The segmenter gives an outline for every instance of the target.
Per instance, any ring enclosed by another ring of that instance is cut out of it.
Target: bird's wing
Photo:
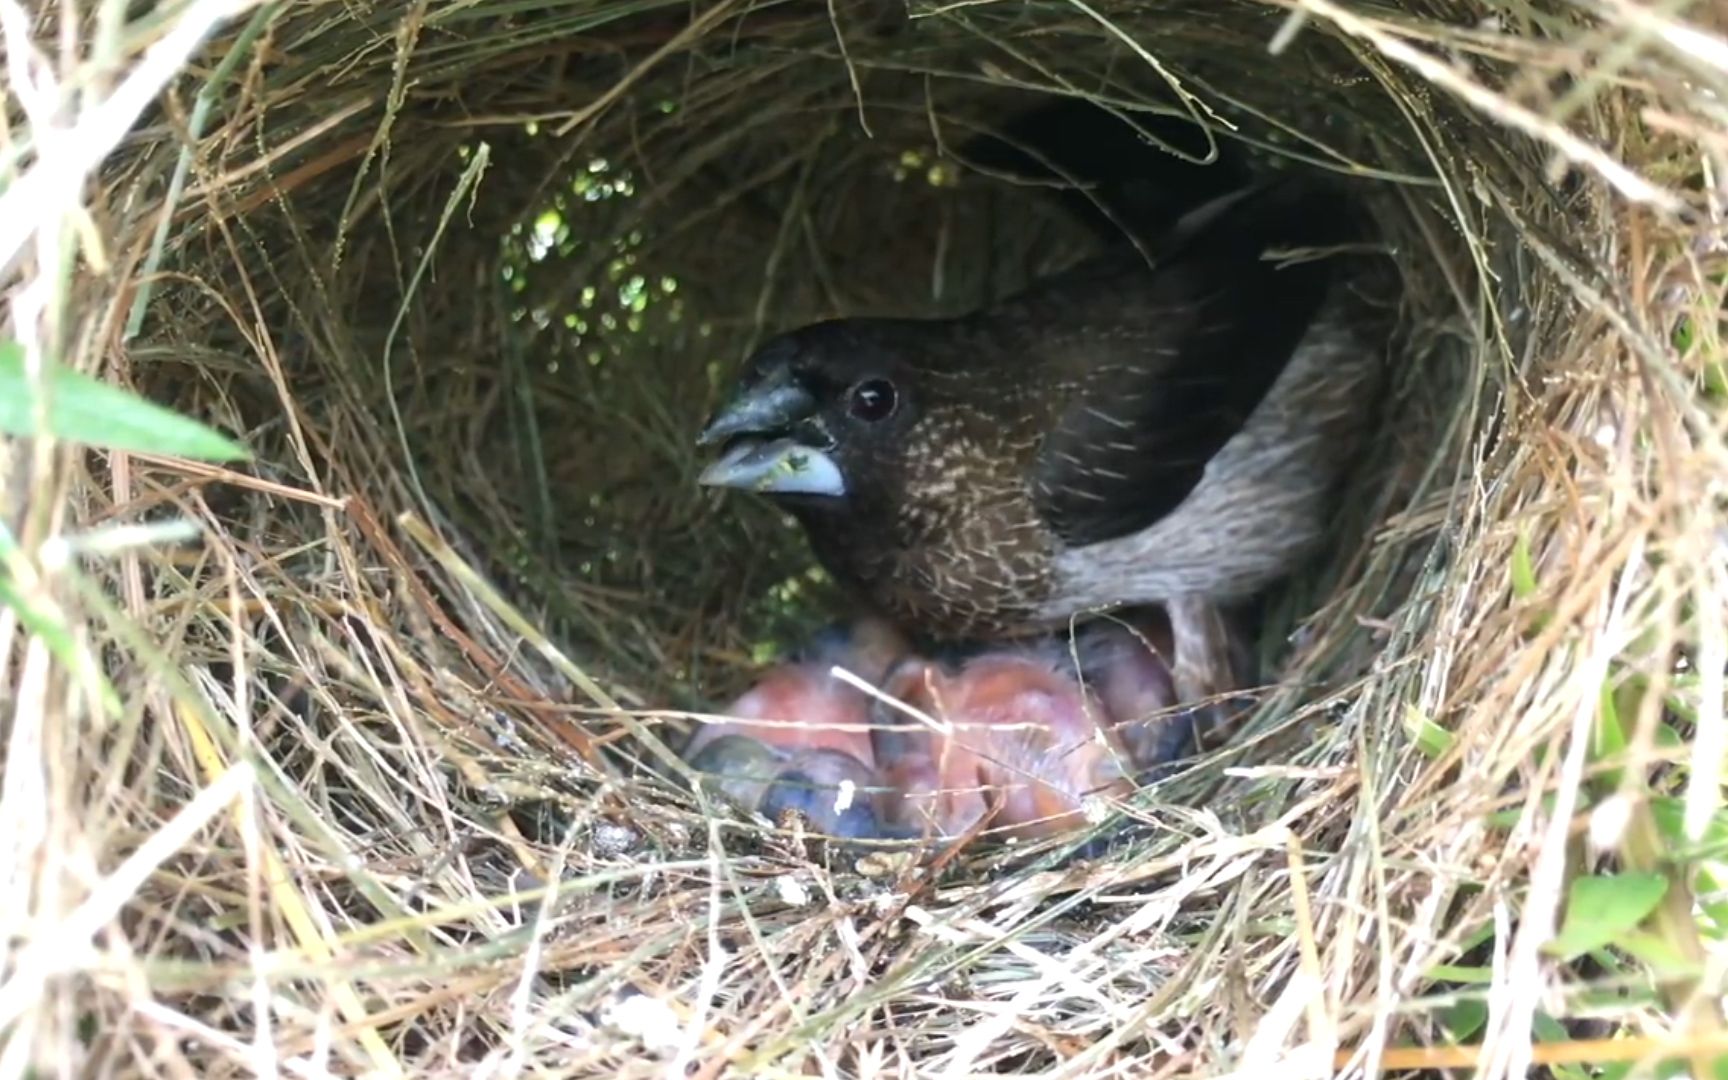
[[[1053,383],[1065,389],[1031,469],[1032,494],[1040,516],[1065,545],[1081,546],[1135,533],[1173,511],[1196,487],[1209,460],[1238,432],[1283,370],[1324,296],[1331,273],[1330,259],[1283,264],[1261,257],[1267,248],[1302,244],[1313,223],[1281,217],[1302,208],[1274,201],[1232,209],[1209,223],[1151,268],[1116,262],[1112,271],[1072,273],[1020,301],[1016,322],[1041,321],[1045,329],[1034,335]]]

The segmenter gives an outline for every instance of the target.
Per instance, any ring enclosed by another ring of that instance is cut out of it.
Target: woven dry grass
[[[244,436],[257,461],[233,469],[35,441],[8,442],[6,579],[23,604],[0,611],[5,779],[0,798],[0,1075],[968,1075],[1351,1075],[1478,1062],[1485,1078],[1721,1051],[1719,861],[1728,547],[1721,332],[1728,177],[1728,43],[1706,4],[1336,0],[951,4],[672,2],[187,3],[27,9],[0,0],[8,85],[0,223],[9,337]],[[825,595],[796,534],[764,509],[698,495],[691,437],[735,362],[758,335],[828,312],[962,308],[1061,262],[1082,242],[1034,191],[962,168],[952,148],[1003,110],[1051,93],[1090,97],[1132,114],[1180,91],[1181,109],[1270,156],[1355,177],[1395,242],[1408,293],[1396,386],[1331,560],[1288,590],[1268,653],[1278,678],[1245,737],[1127,807],[1126,842],[1102,862],[1063,863],[1060,848],[973,852],[933,874],[890,852],[859,860],[705,807],[683,787],[662,742],[819,612]],[[1668,891],[1642,927],[1575,961],[1546,953],[1571,877],[1597,867],[1657,873]],[[199,540],[175,545],[122,526],[190,520]]]

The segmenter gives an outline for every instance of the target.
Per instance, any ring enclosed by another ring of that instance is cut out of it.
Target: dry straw
[[[205,465],[167,452],[93,452],[44,437],[5,443],[0,806],[0,1075],[470,1075],[1323,1075],[1476,1065],[1489,1078],[1677,1056],[1701,1071],[1722,1048],[1723,700],[1728,572],[1721,333],[1728,164],[1728,44],[1719,7],[1680,0],[1182,0],[931,3],[573,0],[42,5],[0,0],[7,94],[0,148],[0,243],[15,394],[68,368],[136,388],[246,440],[253,462]],[[1130,806],[1122,844],[1102,861],[1063,863],[1060,850],[969,851],[934,874],[889,851],[862,860],[727,814],[687,792],[663,746],[823,601],[796,535],[765,511],[697,496],[691,435],[730,366],[761,333],[829,312],[961,309],[1070,258],[1078,241],[1035,190],[965,169],[956,154],[999,113],[1051,94],[1189,115],[1268,158],[1348,176],[1387,224],[1408,288],[1397,384],[1346,511],[1338,555],[1282,597],[1275,687],[1244,739]]]

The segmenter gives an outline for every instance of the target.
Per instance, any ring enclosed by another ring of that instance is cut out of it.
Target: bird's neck
[[[890,507],[838,506],[831,500],[827,506],[807,503],[798,508],[788,507],[804,528],[816,558],[839,585],[876,604],[900,622],[936,639],[955,640],[1004,636],[1032,628],[1049,584],[1044,573],[1048,539],[1040,531],[1015,527],[1016,522],[1001,517],[1002,507],[961,514],[958,519],[893,511]]]
[[[833,579],[843,587],[867,592],[892,585],[905,558],[907,545],[894,526],[894,516],[883,507],[871,505],[870,501],[848,496],[840,499],[801,498],[786,501],[785,507],[802,527],[817,559]]]

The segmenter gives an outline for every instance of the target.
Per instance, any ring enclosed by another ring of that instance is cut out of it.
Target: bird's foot
[[[1203,750],[1245,712],[1252,701],[1242,692],[1237,666],[1242,649],[1220,608],[1206,598],[1184,597],[1171,600],[1166,606],[1172,633],[1174,658],[1172,672],[1177,701],[1185,707],[1186,721],[1172,724],[1175,730],[1169,737],[1169,746],[1186,739],[1188,752]]]
[[[1183,706],[1165,715],[1136,724],[1142,731],[1134,741],[1135,783],[1142,787],[1168,779],[1182,769],[1184,761],[1224,742],[1225,736],[1250,707],[1251,699],[1245,694],[1235,694],[1216,700]]]

